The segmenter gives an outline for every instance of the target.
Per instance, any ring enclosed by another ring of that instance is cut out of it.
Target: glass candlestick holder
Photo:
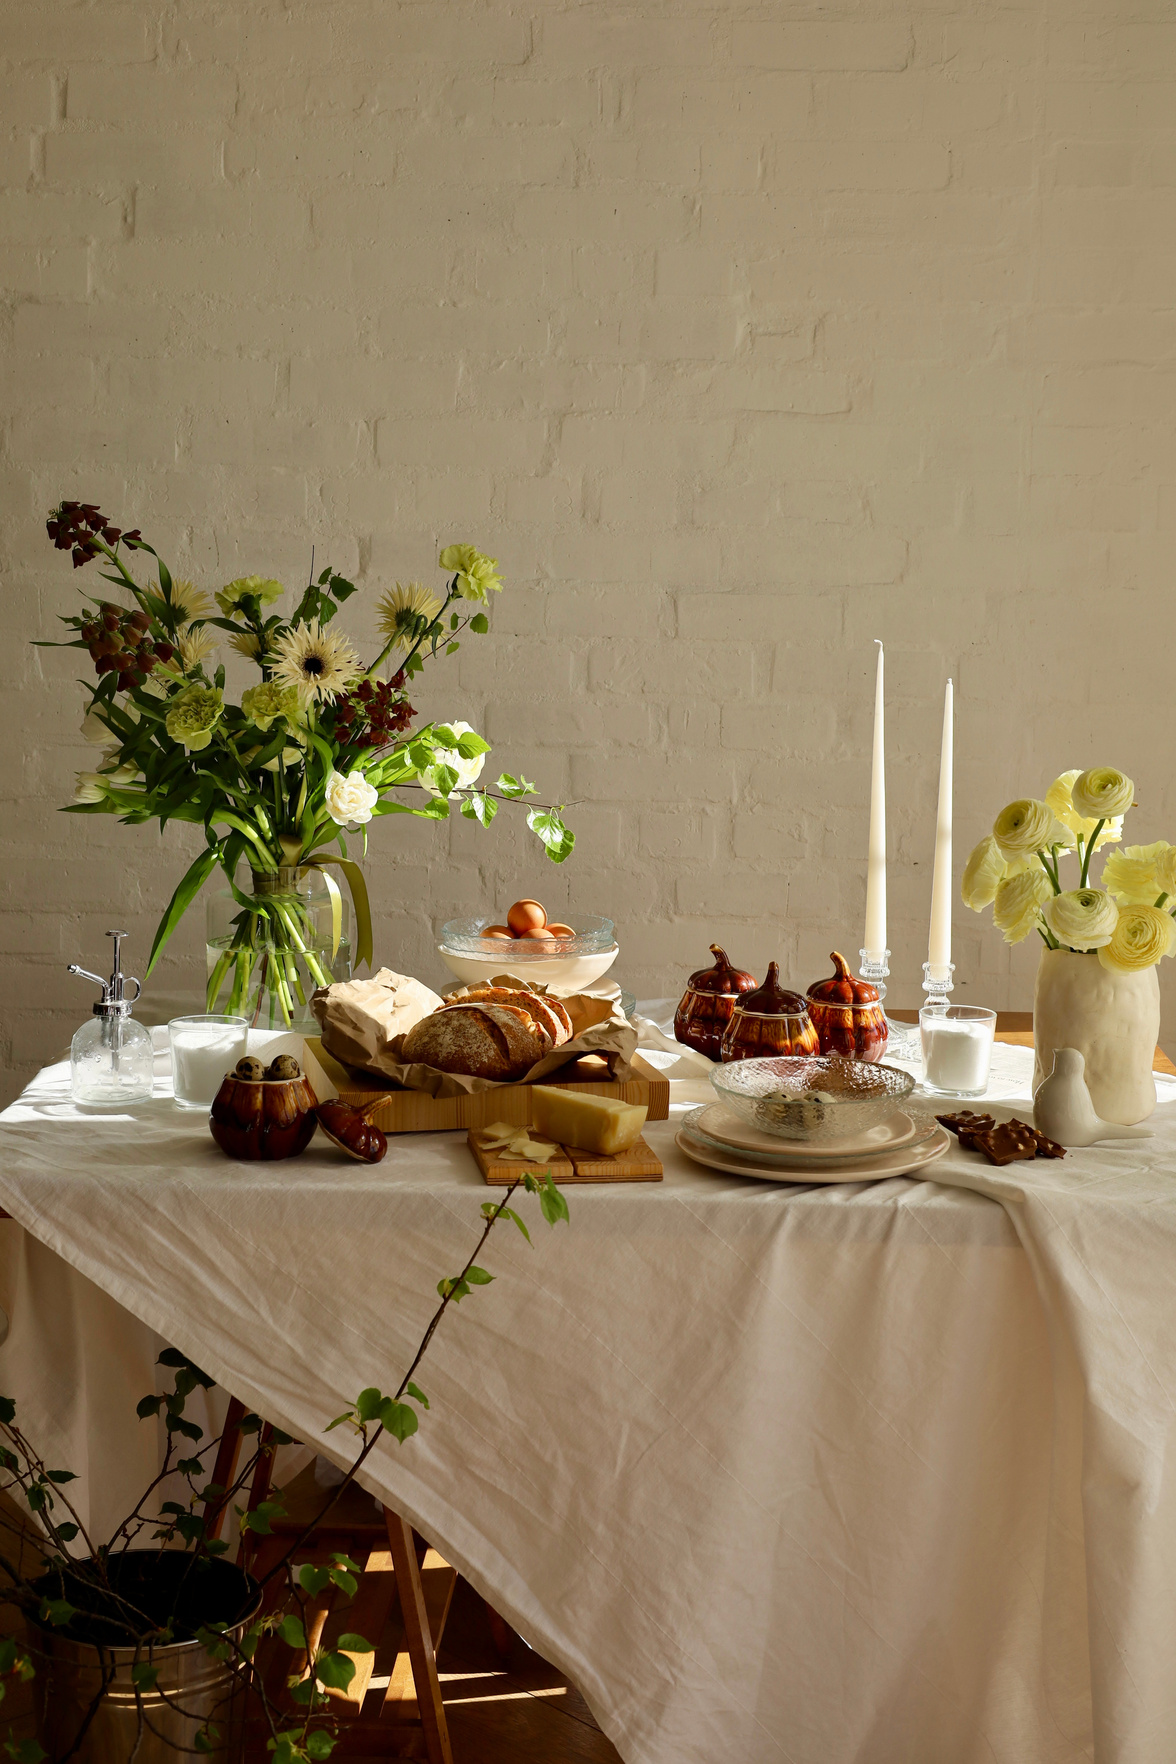
[[[919,1035],[916,1026],[900,1023],[886,1013],[887,1034],[886,1056],[907,1059],[917,1058],[921,1049]],[[885,1000],[887,989],[885,982],[889,974],[889,949],[872,952],[862,948],[859,952],[859,972],[861,977],[875,986],[880,1002]]]

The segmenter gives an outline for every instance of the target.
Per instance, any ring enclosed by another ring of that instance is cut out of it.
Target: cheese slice
[[[594,1096],[589,1093],[536,1085],[531,1092],[535,1129],[561,1144],[599,1154],[613,1155],[630,1149],[639,1138],[647,1116],[647,1106],[624,1102],[620,1098]]]

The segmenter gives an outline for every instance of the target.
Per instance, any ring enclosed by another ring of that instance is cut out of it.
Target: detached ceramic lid
[[[780,986],[778,964],[774,961],[769,964],[768,974],[762,986],[740,998],[738,1009],[745,1013],[778,1016],[807,1016],[807,1002],[800,994]]]
[[[808,990],[808,998],[819,1003],[849,1007],[879,1003],[879,994],[875,985],[851,974],[846,959],[836,951],[831,953],[830,958],[834,964],[835,972],[830,978],[812,984]]]
[[[700,970],[691,975],[687,986],[693,991],[728,995],[749,993],[756,987],[756,981],[752,974],[734,968],[722,947],[712,944],[710,948],[715,960],[713,967]]]

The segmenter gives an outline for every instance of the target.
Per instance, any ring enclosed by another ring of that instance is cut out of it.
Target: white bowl
[[[458,953],[439,943],[436,948],[442,960],[457,979],[468,984],[484,982],[499,974],[511,974],[521,982],[536,981],[562,992],[580,992],[592,986],[613,964],[619,952],[619,946],[615,944],[609,949],[580,955],[518,958],[516,947],[503,941],[499,954],[488,956]]]

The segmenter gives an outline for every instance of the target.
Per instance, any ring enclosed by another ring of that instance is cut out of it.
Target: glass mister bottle
[[[92,1107],[115,1107],[152,1098],[154,1055],[151,1031],[131,1017],[131,1005],[141,996],[140,980],[121,974],[121,943],[127,933],[111,930],[106,934],[114,940],[113,973],[108,981],[71,963],[67,971],[97,983],[102,989],[102,999],[93,1005],[93,1020],[79,1028],[71,1042],[71,1095],[75,1102]],[[135,992],[127,996],[126,987],[134,986]]]

